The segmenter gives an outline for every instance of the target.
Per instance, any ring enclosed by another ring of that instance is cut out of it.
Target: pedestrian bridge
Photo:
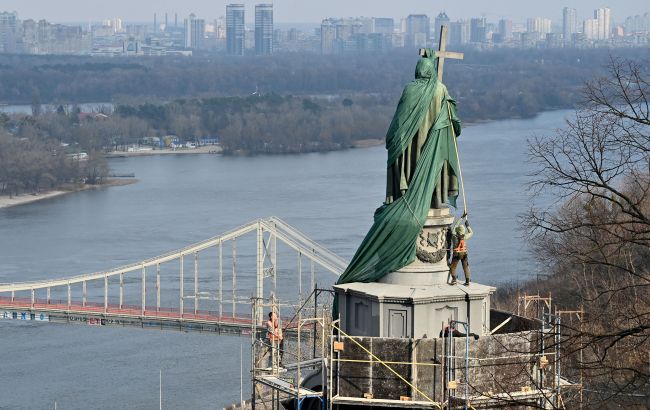
[[[271,217],[254,221],[223,234],[169,253],[105,271],[57,279],[7,284],[0,284],[0,320],[26,320],[99,326],[128,326],[235,334],[248,334],[263,323],[264,313],[259,303],[255,304],[252,300],[278,300],[281,317],[290,318],[315,293],[318,277],[331,284],[344,270],[348,263],[278,218]],[[314,298],[309,303],[318,308],[319,302]],[[331,295],[329,301],[322,299],[320,305],[331,303]]]

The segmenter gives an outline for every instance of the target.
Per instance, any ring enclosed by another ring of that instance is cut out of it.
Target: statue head
[[[433,59],[429,58],[421,58],[418,62],[416,66],[415,73],[415,79],[428,79],[434,77],[436,74],[436,70],[435,65]]]
[[[463,236],[465,235],[466,231],[465,227],[462,225],[460,225],[456,227],[455,230],[458,235]]]

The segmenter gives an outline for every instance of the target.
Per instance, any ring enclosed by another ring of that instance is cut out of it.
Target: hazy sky
[[[403,17],[412,13],[425,13],[432,17],[444,9],[452,20],[474,16],[484,15],[490,20],[496,20],[501,16],[522,21],[527,17],[542,16],[558,21],[561,17],[561,11],[564,6],[576,7],[580,19],[591,17],[594,8],[609,6],[612,10],[613,19],[618,22],[631,15],[640,14],[650,11],[650,3],[646,0],[458,0],[450,1],[414,0],[275,0],[274,5],[275,22],[318,22],[326,17],[369,16]],[[253,18],[254,3],[270,2],[266,0],[228,1],[214,0],[13,0],[0,0],[0,10],[16,11],[21,19],[45,19],[57,22],[74,22],[96,21],[119,16],[126,21],[153,21],[153,13],[157,11],[159,22],[163,21],[165,12],[169,13],[170,22],[173,21],[174,12],[178,12],[179,20],[192,12],[205,19],[210,20],[225,14],[225,3],[244,3],[247,7],[247,21]]]

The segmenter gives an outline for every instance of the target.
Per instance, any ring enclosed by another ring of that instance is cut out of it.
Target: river
[[[82,274],[144,259],[215,235],[259,217],[276,215],[349,260],[372,222],[372,215],[383,199],[385,179],[385,149],[381,147],[320,154],[246,157],[225,157],[213,155],[184,155],[110,159],[110,166],[117,172],[134,172],[140,182],[132,185],[80,192],[22,206],[0,210],[0,282],[26,281]],[[0,409],[52,409],[56,401],[59,409],[152,409],[158,406],[159,369],[163,374],[163,407],[168,408],[203,409],[217,408],[239,400],[240,344],[247,353],[249,339],[199,334],[113,328],[101,328],[0,320]],[[533,119],[500,121],[466,127],[459,141],[471,222],[476,233],[470,244],[473,279],[486,284],[525,280],[537,273],[521,238],[516,219],[530,204],[524,186],[530,170],[526,160],[526,138],[547,134],[560,127],[570,111],[546,112]],[[246,378],[244,395],[250,391]]]

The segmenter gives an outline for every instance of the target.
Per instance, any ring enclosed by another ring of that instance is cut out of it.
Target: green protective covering
[[[337,284],[356,282],[374,282],[391,272],[401,269],[415,260],[417,238],[423,228],[431,203],[432,194],[446,160],[452,171],[458,176],[458,166],[455,138],[460,132],[460,122],[457,117],[455,103],[452,99],[446,96],[442,102],[441,108],[423,146],[408,188],[402,196],[389,204],[385,204],[376,211],[373,224],[344,273],[339,277]],[[422,58],[418,64],[418,68],[433,69],[425,84],[420,77],[407,86],[387,135],[387,146],[390,166],[391,158],[396,159],[410,143],[420,124],[421,119],[431,103],[437,84],[435,66],[421,62],[426,61],[432,62],[433,58]],[[450,197],[448,203],[455,205],[455,197]],[[420,87],[413,87],[414,83],[419,83]]]
[[[418,130],[434,97],[438,81],[435,65],[435,58],[425,57],[418,61],[415,71],[415,80],[409,83],[405,88],[400,99],[395,113],[386,135],[386,148],[388,152],[387,166],[392,165],[405,150]],[[429,56],[433,55],[433,50],[427,49],[425,55]]]

